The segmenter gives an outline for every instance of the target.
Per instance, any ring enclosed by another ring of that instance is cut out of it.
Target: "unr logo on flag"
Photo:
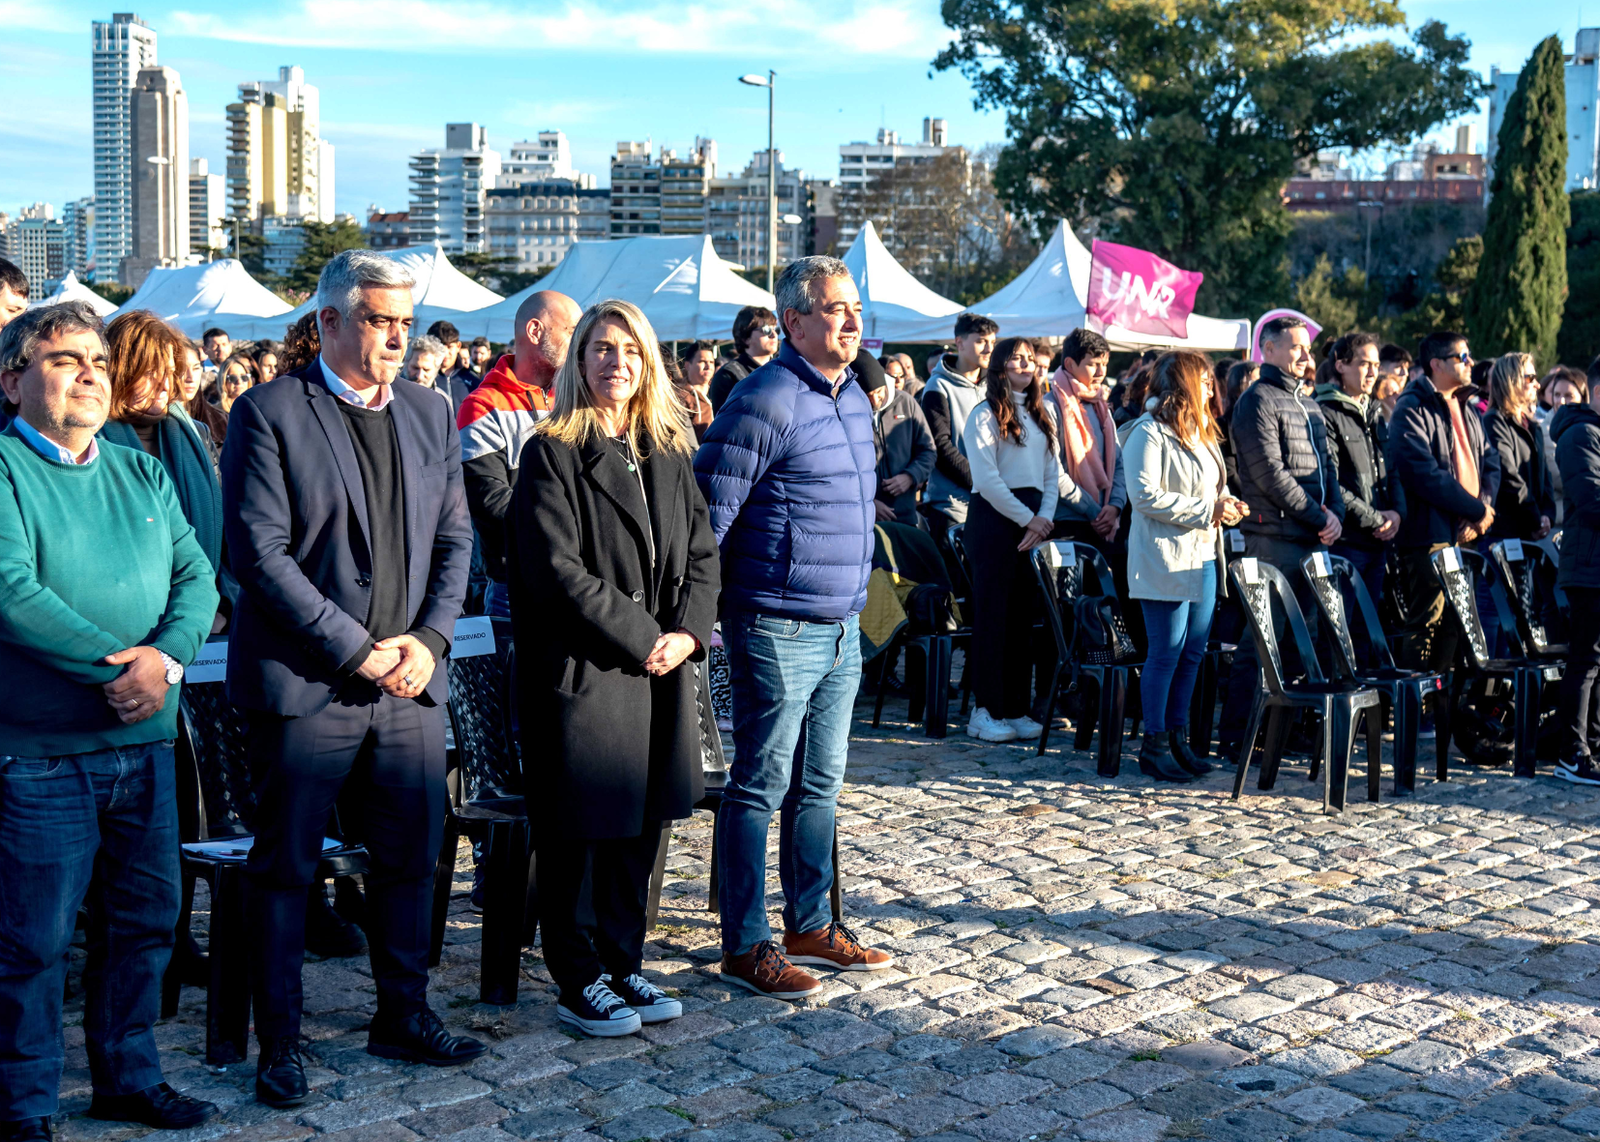
[[[1187,320],[1193,310],[1197,291],[1204,278],[1203,273],[1183,270],[1147,251],[1097,240],[1092,243],[1092,262],[1086,311],[1108,326],[1116,326],[1135,332],[1184,338],[1188,337]]]

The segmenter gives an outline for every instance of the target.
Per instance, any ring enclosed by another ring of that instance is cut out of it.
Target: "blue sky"
[[[159,35],[159,62],[180,70],[191,106],[191,152],[223,169],[225,107],[242,81],[275,77],[278,65],[299,64],[322,92],[323,134],[337,146],[337,209],[364,217],[368,204],[405,209],[407,155],[423,146],[441,146],[445,121],[483,122],[496,149],[548,127],[567,131],[580,167],[606,180],[607,160],[618,139],[646,138],[683,149],[698,134],[717,139],[722,167],[738,169],[766,142],[766,93],[736,83],[739,73],[775,68],[779,74],[777,136],[787,161],[815,175],[836,176],[839,143],[873,138],[881,125],[916,138],[925,114],[947,118],[953,141],[975,146],[1004,140],[1002,116],[973,111],[969,86],[958,74],[929,75],[929,61],[950,36],[939,20],[937,0],[813,0],[784,4],[766,0],[563,0],[450,0],[292,0],[270,5],[191,0],[179,5],[134,6]],[[6,44],[0,63],[0,211],[42,199],[57,204],[92,192],[89,23],[111,11],[66,0],[0,0]],[[1541,37],[1558,32],[1570,51],[1582,0],[1511,4],[1501,0],[1403,0],[1411,26],[1435,17],[1472,41],[1475,67],[1517,69]],[[1600,5],[1591,0],[1590,22],[1600,22]]]

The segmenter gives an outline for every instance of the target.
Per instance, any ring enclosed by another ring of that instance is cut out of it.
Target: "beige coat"
[[[1204,574],[1219,576],[1218,595],[1226,594],[1221,572],[1225,566],[1221,528],[1211,525],[1216,503],[1225,490],[1225,467],[1216,445],[1205,445],[1215,466],[1215,479],[1209,481],[1199,453],[1181,441],[1172,428],[1145,415],[1137,420],[1127,438],[1124,459],[1131,516],[1128,545],[1128,579],[1131,598],[1172,601],[1196,600],[1201,596]]]

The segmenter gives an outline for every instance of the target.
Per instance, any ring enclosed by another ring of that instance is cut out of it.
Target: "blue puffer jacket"
[[[696,456],[695,471],[722,554],[722,605],[726,611],[752,611],[810,621],[841,621],[864,608],[874,542],[872,502],[877,480],[871,405],[849,371],[836,400],[830,382],[785,341],[777,356],[738,384],[713,421]]]

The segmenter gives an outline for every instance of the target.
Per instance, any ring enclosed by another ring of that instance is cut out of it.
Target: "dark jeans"
[[[1188,723],[1193,691],[1206,650],[1215,609],[1217,582],[1213,564],[1207,564],[1200,599],[1190,601],[1140,600],[1148,639],[1148,653],[1140,677],[1140,694],[1146,732],[1153,733],[1182,730]]]
[[[852,711],[862,672],[858,616],[839,622],[810,622],[744,611],[724,618],[722,630],[730,665],[735,751],[716,824],[721,862],[719,896],[723,950],[728,955],[744,954],[771,935],[766,906],[766,850],[771,816],[781,808],[779,859],[786,929],[796,932],[816,931],[831,921],[832,855],[836,800],[844,780]]]
[[[1302,559],[1320,548],[1316,541],[1302,542],[1245,533],[1245,554],[1277,568],[1293,587],[1296,599],[1314,640],[1317,632],[1317,610],[1311,590],[1301,570]],[[1223,706],[1219,728],[1219,741],[1228,744],[1238,743],[1243,734],[1255,694],[1261,686],[1260,664],[1254,638],[1247,632],[1238,645]],[[1274,594],[1272,610],[1274,631],[1286,677],[1292,679],[1304,672],[1294,638],[1285,638],[1287,620]]]
[[[106,1094],[131,1094],[164,1081],[152,1026],[159,1015],[160,983],[169,962],[180,903],[178,831],[171,741],[50,758],[0,756],[0,1122],[55,1114],[63,1063],[61,1014],[69,948],[79,908],[87,901],[89,918],[84,1029],[94,1090]]]
[[[1375,606],[1382,601],[1388,548],[1341,544],[1330,547],[1330,555],[1347,559],[1360,577]],[[1353,592],[1343,588],[1347,622],[1359,666],[1368,668],[1376,665],[1374,651]]]
[[[1031,553],[1016,550],[1024,529],[999,513],[980,494],[973,494],[964,535],[965,547],[973,568],[971,661],[969,670],[976,705],[998,720],[1027,717],[1032,703],[1031,679],[1038,651],[1033,630],[1042,613],[1042,596],[1031,563]],[[1037,511],[1043,495],[1038,489],[1022,488],[1013,492],[1031,510]]]
[[[648,886],[661,836],[661,824],[647,822],[640,837],[589,841],[564,841],[539,846],[536,862],[542,944],[546,965],[564,998],[578,995],[604,972],[618,980],[641,970]]]
[[[1459,638],[1459,626],[1449,607],[1432,562],[1432,555],[1450,545],[1438,544],[1430,546],[1405,548],[1399,552],[1409,622],[1420,624],[1419,632],[1404,639],[1398,657],[1400,665],[1410,669],[1444,673],[1450,670],[1455,662]]]
[[[1600,589],[1568,587],[1566,591],[1570,606],[1570,619],[1567,630],[1569,650],[1567,662],[1560,685],[1556,715],[1561,759],[1569,759],[1584,753],[1591,756],[1600,751],[1600,739],[1594,730],[1600,718],[1594,693],[1595,680],[1600,674]]]
[[[299,1033],[302,1004],[301,975],[307,890],[314,877],[330,812],[339,801],[346,838],[363,842],[370,856],[370,871],[365,875],[367,933],[380,1013],[401,1017],[425,1006],[434,866],[440,851],[446,807],[444,709],[383,695],[349,700],[338,699],[317,714],[295,719],[255,713],[252,718],[252,765],[257,791],[256,840],[248,862],[252,951],[251,972],[257,1035],[263,1043]]]

